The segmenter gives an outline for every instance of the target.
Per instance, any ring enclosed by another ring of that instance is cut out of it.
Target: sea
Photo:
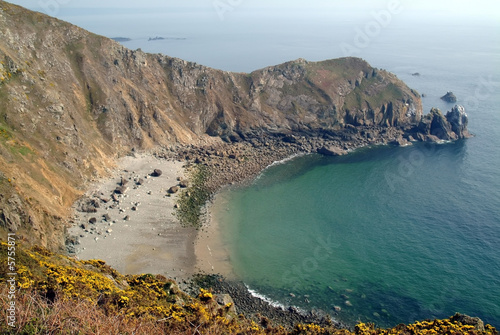
[[[105,36],[130,38],[122,44],[128,48],[169,55],[227,71],[247,72],[299,58],[315,61],[348,56],[362,57],[375,67],[390,71],[422,94],[425,113],[435,106],[445,112],[454,107],[439,98],[451,90],[466,109],[473,138],[442,144],[418,143],[408,147],[378,146],[361,148],[341,157],[325,157],[312,154],[273,164],[247,185],[231,187],[218,196],[222,210],[215,213],[234,273],[253,293],[285,307],[294,306],[305,311],[322,311],[345,323],[370,322],[386,327],[422,319],[448,317],[458,312],[478,317],[500,328],[500,23],[479,17],[419,13],[383,7],[348,11],[330,9],[312,13],[275,9],[268,11],[245,11],[244,2],[232,1],[224,7],[201,10],[134,10],[121,9],[79,10],[57,8],[58,17]]]

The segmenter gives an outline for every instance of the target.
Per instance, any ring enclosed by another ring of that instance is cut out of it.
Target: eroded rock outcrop
[[[443,96],[440,98],[443,100],[450,103],[455,103],[457,102],[457,98],[454,93],[449,91]]]
[[[432,108],[430,112],[424,116],[422,118],[416,130],[416,137],[421,140],[426,141],[453,140],[467,138],[471,136],[467,129],[468,119],[464,106],[455,105],[451,111],[447,112],[446,117],[438,108]]]

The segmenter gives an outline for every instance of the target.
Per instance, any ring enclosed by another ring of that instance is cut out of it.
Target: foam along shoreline
[[[101,259],[121,273],[128,274],[136,274],[149,273],[160,274],[176,279],[189,277],[194,271],[196,262],[194,247],[197,231],[192,227],[182,227],[174,212],[174,206],[176,202],[176,195],[168,195],[168,189],[178,183],[178,179],[184,178],[183,162],[157,158],[150,154],[141,154],[122,158],[117,163],[117,167],[110,177],[100,181],[91,186],[85,197],[74,205],[73,225],[68,231],[69,235],[77,236],[80,242],[76,246],[76,256],[80,259]],[[94,212],[81,212],[81,207],[88,201],[99,202]],[[117,194],[113,191],[121,184],[122,177],[126,182],[126,191],[122,194]],[[161,176],[150,176],[155,169],[161,170]]]

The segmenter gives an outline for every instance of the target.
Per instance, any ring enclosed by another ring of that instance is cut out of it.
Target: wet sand
[[[204,223],[198,234],[195,245],[196,267],[199,273],[208,274],[219,274],[230,280],[236,279],[230,261],[230,253],[229,246],[224,240],[223,228],[221,224],[219,214],[223,211],[227,210],[227,202],[225,188],[216,194],[212,202],[207,205],[205,219]]]

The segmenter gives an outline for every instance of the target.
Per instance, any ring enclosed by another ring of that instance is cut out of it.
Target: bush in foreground
[[[28,250],[18,247],[16,251],[17,272],[16,313],[16,327],[12,328],[6,323],[9,303],[7,280],[8,269],[5,261],[0,266],[0,277],[2,281],[0,288],[0,298],[3,312],[0,330],[2,334],[191,334],[367,334],[459,334],[498,335],[497,331],[489,325],[484,326],[480,320],[458,314],[446,320],[428,320],[408,325],[402,325],[389,329],[379,329],[370,324],[359,323],[353,331],[326,326],[297,324],[294,329],[286,329],[281,326],[272,326],[265,317],[260,324],[234,313],[232,303],[220,304],[210,291],[202,290],[196,299],[180,291],[175,282],[162,276],[146,275],[123,276],[100,260],[80,261],[50,252],[36,247]],[[7,244],[2,243],[0,249],[3,260],[7,252]]]

